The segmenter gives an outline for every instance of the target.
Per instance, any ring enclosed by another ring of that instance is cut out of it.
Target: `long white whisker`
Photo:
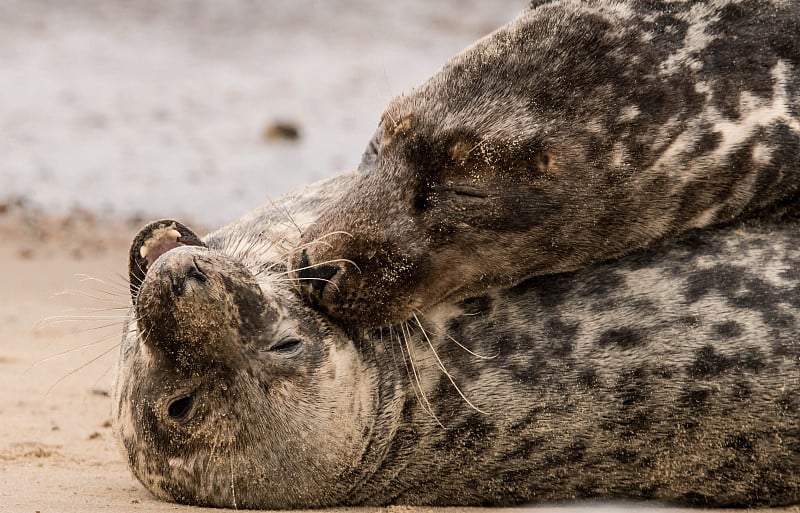
[[[231,444],[231,449],[229,453],[230,455],[229,461],[230,461],[231,485],[232,496],[233,504],[233,509],[238,509],[236,498],[235,481],[234,469],[233,454],[234,454],[233,449],[234,444]]]
[[[409,342],[410,336],[410,331],[408,328],[408,323],[401,325],[401,332],[403,335],[409,358],[410,364],[424,404],[421,403],[422,406],[436,422],[440,427],[444,428],[443,425],[433,411],[433,408],[426,396],[417,370],[413,360],[411,346]]]
[[[423,334],[441,370],[447,377],[457,392],[468,405],[476,411],[483,414],[487,414],[487,413],[474,405],[463,393],[456,383],[452,376],[445,367],[420,321],[417,315],[413,313],[413,317]]]
[[[499,350],[495,355],[491,356],[482,355],[473,351],[464,345],[454,338],[448,333],[446,329],[439,330],[439,335],[444,335],[447,337],[459,347],[469,354],[481,359],[491,360],[500,355]],[[413,311],[415,314],[424,315],[420,310],[415,308]],[[467,315],[479,315],[477,314],[464,314]]]
[[[481,359],[489,360],[494,359],[500,354],[499,351],[495,354],[491,356],[482,355],[475,352],[471,350],[462,344],[454,338],[448,333],[444,332],[445,336],[446,336],[459,347],[471,355]]]
[[[97,318],[69,319],[63,319],[48,323],[40,326],[36,329],[44,329],[59,324],[75,321],[93,320],[116,321],[111,323],[79,329],[69,334],[72,335],[82,333],[87,333],[99,330],[123,325],[126,319],[127,318],[119,316],[117,317]]]
[[[81,346],[69,349],[47,357],[41,359],[31,364],[27,370],[31,370],[45,363],[67,355],[75,353],[108,341],[117,336],[115,332],[114,334],[109,334],[103,337],[89,343],[81,345]]]
[[[51,385],[47,390],[43,398],[43,402],[45,403],[50,394],[56,386],[71,376],[103,357],[112,351],[119,348],[120,344],[117,343],[88,361],[71,370],[66,374],[62,376]]]
[[[333,259],[317,263],[307,266],[285,271],[286,272],[276,274],[277,277],[284,274],[287,275],[291,272],[297,272],[310,269],[313,269],[319,266],[334,263],[347,263],[353,265],[361,273],[360,267],[356,263],[351,260],[345,259]]]
[[[274,202],[272,198],[268,198],[268,202],[273,206],[274,210],[282,215],[291,223],[298,233],[302,233],[302,229],[300,227],[296,222],[290,211],[285,207],[282,209]]]
[[[331,281],[326,279],[320,278],[283,278],[285,279],[273,280],[277,283],[291,283],[303,281],[322,281],[327,283],[333,286],[338,292],[339,288],[338,285]]]

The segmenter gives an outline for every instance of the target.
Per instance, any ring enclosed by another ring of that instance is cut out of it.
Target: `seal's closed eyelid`
[[[303,341],[296,337],[285,337],[268,348],[268,351],[286,356],[293,356],[299,353],[303,347]]]

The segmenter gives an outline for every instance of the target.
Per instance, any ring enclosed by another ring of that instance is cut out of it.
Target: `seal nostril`
[[[185,420],[192,408],[194,400],[192,395],[187,395],[173,400],[169,405],[167,410],[170,418],[174,420]]]
[[[339,268],[335,266],[324,264],[316,265],[312,265],[309,258],[306,250],[303,250],[299,263],[297,274],[300,280],[307,282],[315,293],[321,293],[325,287],[338,272]]]
[[[304,249],[301,254],[301,257],[298,266],[298,274],[302,276],[303,273],[311,267],[310,261],[308,257],[307,249]]]
[[[321,292],[324,288],[338,271],[338,267],[327,265],[321,265],[315,268],[316,272],[316,277],[311,281],[311,285],[317,292]]]
[[[198,283],[206,283],[208,279],[207,275],[202,271],[195,261],[194,261],[183,269],[174,273],[172,279],[173,292],[178,297],[183,296],[186,292],[186,285],[188,281],[192,280]]]
[[[186,275],[186,279],[194,279],[204,284],[207,280],[207,276],[200,268],[195,260],[192,266],[187,270]]]

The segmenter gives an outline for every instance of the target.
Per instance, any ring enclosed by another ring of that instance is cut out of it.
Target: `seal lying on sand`
[[[414,311],[479,293],[491,286],[515,284],[525,277],[569,271],[621,255],[691,229],[772,212],[796,201],[800,178],[800,2],[756,1],[664,2],[575,0],[546,2],[453,57],[429,82],[390,103],[362,162],[363,178],[308,230],[289,264],[312,301],[335,318],[365,326],[386,326],[409,319]]]
[[[709,506],[782,505],[800,503],[800,322],[800,232],[796,222],[701,232],[677,245],[570,274],[541,278],[460,302],[445,303],[406,324],[378,331],[346,330],[307,305],[288,280],[283,262],[298,240],[294,224],[307,225],[358,178],[346,175],[302,192],[200,239],[174,221],[151,224],[134,241],[131,263],[134,306],[123,337],[113,413],[115,431],[134,474],[154,495],[182,503],[245,508],[290,508],[373,504],[494,505],[587,498],[642,499]]]

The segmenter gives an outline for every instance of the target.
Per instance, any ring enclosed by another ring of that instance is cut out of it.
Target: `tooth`
[[[141,246],[140,250],[140,254],[142,258],[146,258],[146,257],[149,252],[149,248],[148,248],[147,244],[145,244]]]

